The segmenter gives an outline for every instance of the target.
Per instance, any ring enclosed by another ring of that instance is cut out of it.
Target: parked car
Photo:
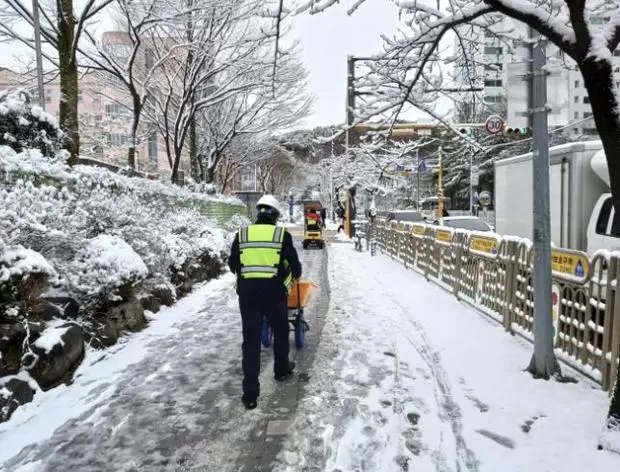
[[[397,211],[389,212],[387,217],[388,221],[392,221],[416,223],[424,223],[424,218],[419,210],[398,210]]]
[[[471,230],[469,231],[491,232],[493,230],[488,224],[478,217],[470,216],[456,216],[452,217],[445,217],[440,220],[436,220],[432,223],[435,225],[458,229]]]

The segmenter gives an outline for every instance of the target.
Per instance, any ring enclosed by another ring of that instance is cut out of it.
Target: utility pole
[[[528,370],[536,377],[548,378],[561,373],[559,365],[555,357],[553,341],[552,306],[551,298],[552,288],[550,224],[550,204],[547,106],[546,87],[546,41],[540,38],[534,45],[534,31],[530,27],[531,57],[531,68],[532,72],[529,76],[529,98],[532,105],[529,111],[533,125],[534,146],[532,163],[533,167],[533,234],[534,265],[533,270],[534,306],[534,352]]]
[[[421,169],[420,164],[420,160],[419,149],[416,149],[416,161],[417,171],[416,173],[417,177],[417,181],[416,202],[416,208],[419,212],[420,208],[420,171]]]
[[[444,195],[443,186],[443,167],[442,152],[442,148],[443,147],[439,146],[438,151],[438,165],[439,169],[438,176],[438,185],[437,183],[438,189],[437,193],[438,199],[437,214],[437,219],[441,219],[443,217],[444,205],[443,199]]]
[[[32,0],[35,43],[35,49],[37,72],[38,93],[39,97],[39,104],[44,111],[45,109],[45,104],[44,85],[42,61],[42,55],[40,31],[40,24],[38,0]]]
[[[346,151],[348,154],[349,147],[354,145],[354,131],[351,127],[353,126],[354,122],[355,98],[355,60],[357,59],[352,56],[347,56],[347,85],[346,108]]]
[[[354,145],[355,141],[355,132],[352,128],[354,123],[355,97],[355,62],[356,58],[352,56],[347,56],[347,86],[346,109],[346,154],[349,155],[350,147]],[[347,198],[345,202],[346,207],[345,218],[345,234],[349,237],[354,237],[354,228],[351,221],[354,217],[353,205],[355,204],[355,195],[356,193],[354,188],[347,188]]]

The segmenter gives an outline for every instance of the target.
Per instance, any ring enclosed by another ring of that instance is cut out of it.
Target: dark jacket
[[[302,267],[290,233],[285,230],[284,232],[282,249],[280,261],[276,278],[272,279],[244,279],[238,278],[238,291],[240,296],[246,293],[251,293],[253,297],[259,294],[263,297],[280,297],[286,295],[283,281],[286,276],[286,271],[284,265],[284,260],[287,260],[294,279],[300,279],[302,274]],[[239,249],[238,232],[233,241],[228,262],[230,270],[238,276],[241,269],[240,253]],[[270,221],[261,219],[260,215],[257,224],[274,224]]]

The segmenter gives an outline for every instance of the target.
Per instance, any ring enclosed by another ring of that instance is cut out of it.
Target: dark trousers
[[[274,375],[288,373],[289,363],[289,333],[287,304],[285,297],[274,297],[264,298],[255,293],[251,294],[239,293],[239,299],[242,322],[243,341],[242,346],[243,393],[250,396],[258,396],[260,392],[259,380],[261,347],[260,332],[262,316],[266,316],[272,329],[274,341],[273,345],[274,353]]]

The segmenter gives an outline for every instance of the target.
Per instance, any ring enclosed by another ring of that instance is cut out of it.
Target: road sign
[[[471,166],[471,184],[474,188],[475,187],[479,185],[479,167],[477,166]]]
[[[554,249],[551,254],[552,270],[554,275],[573,282],[580,283],[584,283],[588,280],[590,268],[589,262],[587,254],[582,252],[560,249]]]
[[[487,191],[482,191],[479,195],[479,200],[480,204],[484,207],[488,207],[490,205],[491,201],[491,196],[489,192]]]
[[[491,115],[486,119],[485,124],[485,130],[490,134],[495,135],[501,133],[503,127],[504,121],[500,116],[496,115]]]

